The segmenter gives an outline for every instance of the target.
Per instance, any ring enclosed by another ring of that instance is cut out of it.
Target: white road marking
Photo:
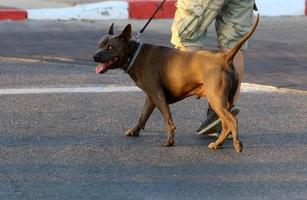
[[[41,61],[38,59],[33,58],[29,58],[13,57],[6,57],[0,56],[0,61],[12,62],[16,62],[29,63],[37,63]]]
[[[16,88],[4,89],[0,89],[0,95],[11,95],[32,94],[54,94],[59,93],[57,94],[64,93],[100,93],[121,92],[137,92],[141,91],[138,87],[132,86],[122,86],[108,85],[104,85],[106,86],[96,87],[89,87],[91,86],[83,87],[72,87],[74,86],[66,87],[56,87],[36,88]]]
[[[71,86],[71,85],[67,87],[48,87],[26,88],[12,88],[0,89],[0,95],[15,95],[38,94],[54,94],[77,93],[110,93],[131,92],[139,92],[142,90],[135,86],[106,85],[96,86],[83,86],[85,87],[77,86]],[[307,94],[307,91],[287,89],[283,88],[279,88],[272,86],[263,85],[246,83],[242,83],[241,89],[241,93],[298,93]]]
[[[74,62],[75,60],[71,58],[66,57],[54,56],[35,56],[35,55],[33,56],[28,58],[24,57],[6,57],[0,56],[0,61],[10,62],[27,63],[45,63],[49,61],[59,61],[70,62]]]
[[[296,93],[307,94],[307,91],[305,90],[299,90],[284,88],[280,88],[273,86],[257,84],[247,83],[242,83],[241,86],[241,93]]]

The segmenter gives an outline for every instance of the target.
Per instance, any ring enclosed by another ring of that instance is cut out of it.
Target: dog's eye
[[[109,45],[108,48],[108,50],[112,50],[113,49],[111,45]]]

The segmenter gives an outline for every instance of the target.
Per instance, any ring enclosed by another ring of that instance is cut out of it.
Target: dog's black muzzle
[[[93,57],[94,61],[97,62],[102,63],[107,62],[111,60],[112,60],[113,57],[112,54],[104,50],[100,50],[98,51],[97,51],[95,55]]]

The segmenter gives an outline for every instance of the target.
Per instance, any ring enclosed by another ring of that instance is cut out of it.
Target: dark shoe
[[[210,129],[209,129],[205,135],[209,137],[211,137],[218,138],[221,132],[222,132],[222,128],[221,123],[218,123],[217,125]]]
[[[205,136],[217,138],[221,135],[220,134],[222,131],[221,123],[218,123],[215,127],[209,130],[208,129],[208,134]],[[232,134],[229,134],[227,137],[227,139],[233,139]]]
[[[221,131],[221,121],[216,114],[211,108],[210,105],[207,112],[207,119],[201,125],[197,131],[197,134],[202,135],[207,135],[214,134],[215,137],[217,135],[213,133],[220,133]],[[232,107],[230,110],[231,113],[235,116],[240,112],[239,108],[236,107]]]
[[[215,131],[213,131],[209,130],[207,135],[204,135],[210,137],[217,138],[219,137],[222,131],[221,124],[220,122],[217,126],[214,126],[216,127],[211,129]],[[227,137],[227,139],[233,139],[232,134],[229,134]]]
[[[207,118],[201,125],[198,129],[197,132],[199,134],[205,134],[205,131],[207,135],[208,134],[208,130],[216,131],[213,129],[217,123],[218,117],[217,115],[213,110],[209,104],[208,105],[207,114]]]

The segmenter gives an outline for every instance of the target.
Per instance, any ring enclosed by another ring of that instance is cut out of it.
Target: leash
[[[167,0],[163,0],[162,2],[155,11],[151,17],[144,26],[139,32],[135,38],[135,39],[138,43],[140,40],[140,38],[148,25],[152,20],[156,14],[162,7],[166,1]]]

